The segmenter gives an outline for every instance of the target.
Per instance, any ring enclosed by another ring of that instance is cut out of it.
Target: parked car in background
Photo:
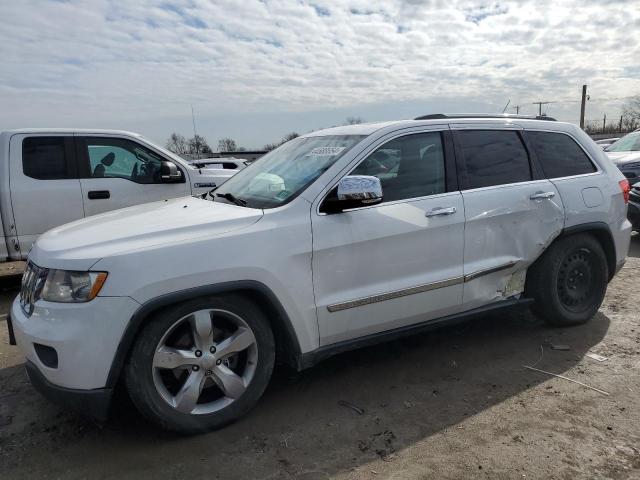
[[[604,149],[615,142],[615,141],[619,140],[619,137],[615,137],[613,138],[609,138],[597,140],[594,142],[597,144],[602,148]]]
[[[527,306],[548,323],[562,327],[586,322],[598,311],[609,282],[624,263],[629,247],[631,226],[626,216],[630,183],[582,130],[570,124],[511,116],[436,116],[386,123],[352,125],[317,131],[289,141],[223,183],[215,192],[215,201],[193,197],[146,204],[88,218],[54,229],[39,238],[30,253],[19,298],[12,304],[10,320],[32,384],[47,396],[104,420],[115,386],[123,384],[141,413],[162,428],[186,432],[199,432],[222,427],[246,414],[258,401],[268,385],[276,360],[301,370],[340,352],[486,313]]]
[[[137,204],[183,196],[205,193],[218,186],[235,174],[238,170],[212,170],[195,168],[176,155],[134,133],[109,130],[49,129],[23,129],[0,132],[0,220],[3,230],[3,237],[0,241],[0,261],[25,259],[31,246],[38,236],[51,228],[85,217]]]
[[[626,135],[606,148],[605,151],[609,157],[629,180],[633,184],[640,181],[640,131],[635,131]]]
[[[240,170],[252,163],[249,160],[232,157],[219,157],[217,158],[206,158],[202,159],[188,160],[188,163],[192,166],[196,168],[227,169],[225,170]]]
[[[640,183],[636,183],[633,187],[630,192],[629,202],[628,209],[628,218],[632,225],[633,230],[640,233]]]

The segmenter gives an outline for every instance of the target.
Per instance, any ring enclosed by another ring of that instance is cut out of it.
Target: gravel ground
[[[258,407],[245,419],[221,431],[193,437],[181,437],[157,431],[140,419],[125,397],[119,400],[110,422],[101,428],[50,404],[31,388],[22,369],[22,358],[16,348],[8,345],[5,325],[0,319],[0,478],[28,478],[96,479],[105,478],[337,478],[341,479],[514,478],[640,478],[640,313],[640,239],[635,237],[628,263],[611,284],[603,307],[589,324],[567,329],[548,328],[527,313],[488,317],[455,327],[341,355],[294,377],[279,371]],[[0,282],[0,313],[4,313],[15,290],[15,278]],[[561,374],[607,392],[608,396],[568,381],[523,368],[534,363],[540,369]],[[607,357],[602,363],[585,356],[590,351]],[[365,410],[362,414],[338,403],[343,400]],[[568,344],[571,350],[552,350],[551,344]]]

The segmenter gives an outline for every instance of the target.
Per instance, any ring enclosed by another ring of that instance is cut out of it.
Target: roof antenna
[[[507,103],[503,109],[502,112],[502,114],[504,114],[508,107],[510,103],[510,98]]]

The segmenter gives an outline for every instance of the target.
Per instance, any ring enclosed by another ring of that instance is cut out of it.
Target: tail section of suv
[[[104,418],[114,386],[122,379],[136,407],[162,428],[190,432],[219,428],[248,412],[264,391],[277,361],[302,369],[341,351],[412,333],[451,320],[516,306],[531,306],[537,315],[556,326],[587,322],[599,308],[609,280],[623,264],[628,250],[631,226],[626,217],[629,186],[625,178],[594,142],[576,126],[552,121],[509,117],[485,118],[440,116],[427,119],[339,127],[311,133],[288,142],[237,173],[215,191],[215,200],[187,197],[132,207],[61,226],[40,237],[31,251],[20,297],[13,303],[11,315],[17,341],[28,359],[27,368],[34,385],[49,396]]]

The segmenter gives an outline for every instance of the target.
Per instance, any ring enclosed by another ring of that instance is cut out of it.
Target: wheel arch
[[[616,273],[616,250],[614,240],[609,226],[603,222],[590,222],[565,228],[561,233],[554,241],[579,233],[585,233],[593,235],[601,245],[605,253],[607,262],[608,272],[608,280],[610,281]]]
[[[278,362],[283,363],[297,370],[301,369],[302,354],[297,337],[287,313],[274,293],[265,285],[257,281],[245,280],[203,286],[165,294],[150,300],[141,305],[131,318],[117,348],[109,373],[106,386],[110,388],[115,387],[119,380],[126,360],[141,329],[154,313],[167,306],[201,297],[225,293],[231,293],[243,295],[265,310],[276,341],[276,358]]]

